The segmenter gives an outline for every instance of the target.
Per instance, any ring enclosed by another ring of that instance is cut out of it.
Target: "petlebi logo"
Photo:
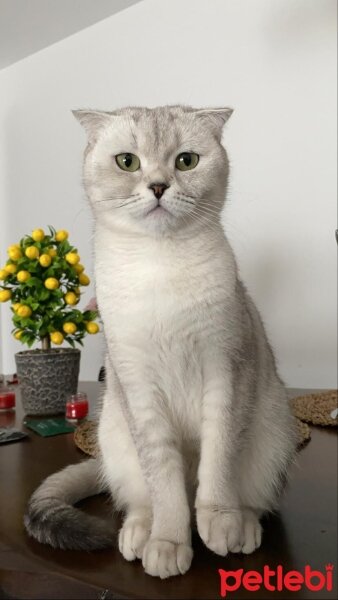
[[[263,588],[272,592],[280,592],[285,590],[297,592],[305,587],[312,592],[317,592],[323,590],[332,591],[333,587],[333,572],[334,566],[331,564],[327,564],[324,572],[312,569],[310,565],[306,565],[303,571],[294,570],[286,571],[281,564],[272,570],[267,564],[263,567],[263,573],[253,570],[244,572],[244,569],[239,569],[234,571],[218,570],[220,578],[220,596],[231,598],[231,593],[236,591],[242,587],[248,591],[256,592]]]

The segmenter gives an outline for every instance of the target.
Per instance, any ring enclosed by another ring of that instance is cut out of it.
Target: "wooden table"
[[[311,441],[300,451],[297,462],[293,469],[291,481],[284,496],[279,513],[265,520],[262,548],[250,556],[230,555],[225,558],[218,557],[206,549],[195,534],[193,545],[195,552],[191,570],[184,576],[162,581],[145,574],[139,561],[132,563],[126,562],[117,550],[103,551],[91,553],[55,550],[29,539],[24,531],[22,519],[27,500],[43,478],[66,465],[80,461],[85,457],[74,445],[72,434],[43,438],[29,430],[29,438],[23,441],[0,446],[0,598],[69,599],[77,598],[164,599],[214,599],[220,597],[220,581],[218,569],[235,570],[239,569],[263,571],[263,565],[269,565],[271,570],[279,564],[286,570],[296,569],[303,572],[306,564],[323,572],[327,563],[333,563],[337,572],[337,433],[328,429],[313,428]],[[241,599],[256,598],[337,598],[337,591],[313,593],[304,588],[298,592],[284,591],[280,594],[262,589],[257,592],[250,592],[242,588],[236,592],[227,594],[227,598]],[[83,501],[81,508],[89,512],[111,518],[111,507],[107,497],[103,496]],[[17,411],[0,414],[0,426],[15,426],[25,431],[18,389],[17,394]],[[85,383],[79,387],[87,392],[92,407],[94,407],[100,388],[98,383]]]

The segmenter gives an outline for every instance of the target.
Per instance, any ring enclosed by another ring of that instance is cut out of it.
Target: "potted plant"
[[[30,348],[39,341],[42,349],[34,349],[18,352],[15,356],[19,381],[21,385],[21,397],[26,414],[35,414],[46,415],[64,412],[67,396],[77,392],[80,357],[80,350],[75,348],[76,343],[82,345],[82,340],[87,333],[96,334],[100,328],[95,321],[98,311],[86,310],[82,311],[77,308],[80,299],[81,287],[89,285],[90,279],[84,272],[77,249],[69,243],[67,230],[56,230],[50,226],[48,235],[41,229],[34,230],[31,235],[25,235],[20,242],[9,247],[7,264],[0,270],[0,302],[11,301],[12,319],[14,325],[13,334],[15,338]],[[52,348],[51,345],[61,346],[64,342],[68,342],[72,348]]]

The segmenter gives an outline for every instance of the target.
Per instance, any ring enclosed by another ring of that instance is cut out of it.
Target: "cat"
[[[100,457],[70,466],[46,479],[31,497],[24,523],[29,534],[40,541],[59,548],[90,549],[112,546],[115,535],[102,520],[82,513],[72,505],[83,498],[109,489],[116,508],[124,512],[124,521],[118,536],[119,549],[126,560],[141,559],[146,573],[163,578],[186,573],[192,561],[191,528],[194,514],[199,535],[210,550],[224,557],[230,552],[251,553],[261,545],[261,515],[276,508],[296,446],[295,425],[259,313],[239,277],[235,258],[220,221],[226,193],[229,169],[227,154],[221,142],[223,126],[233,112],[230,108],[196,109],[180,105],[154,108],[130,107],[109,112],[85,110],[73,111],[89,136],[84,161],[84,183],[94,216],[95,271],[97,298],[108,348],[105,366],[107,379],[98,431]]]

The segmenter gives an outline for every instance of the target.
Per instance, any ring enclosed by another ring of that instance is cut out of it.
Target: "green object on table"
[[[66,421],[64,417],[48,417],[50,418],[39,419],[24,419],[24,425],[35,432],[44,437],[54,436],[60,434],[74,432],[75,426]]]

